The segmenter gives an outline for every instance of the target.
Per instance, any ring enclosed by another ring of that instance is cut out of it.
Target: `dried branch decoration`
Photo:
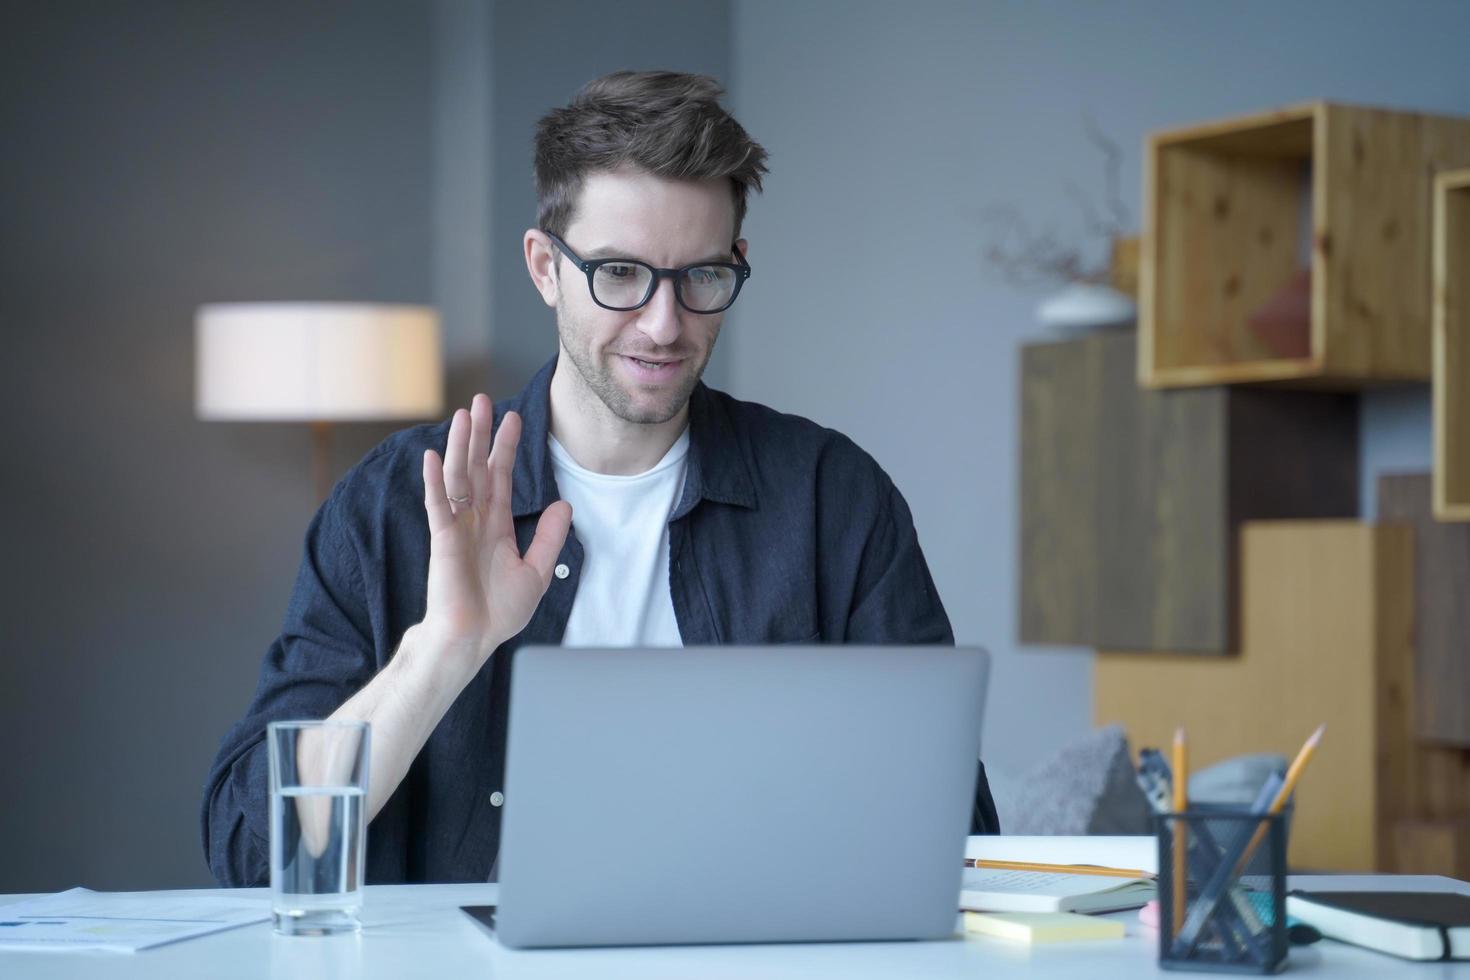
[[[1079,282],[1098,284],[1107,283],[1110,277],[1108,247],[1101,248],[1102,258],[1089,261],[1081,244],[1061,240],[1051,229],[1034,231],[1015,206],[992,206],[981,212],[982,222],[993,229],[984,257],[1011,285],[1021,288]],[[1100,239],[1106,247],[1116,239],[1131,234],[1131,217],[1120,193],[1121,152],[1089,115],[1083,117],[1087,140],[1103,154],[1105,199],[1101,210],[1075,183],[1067,182],[1066,191],[1081,212],[1087,239]]]

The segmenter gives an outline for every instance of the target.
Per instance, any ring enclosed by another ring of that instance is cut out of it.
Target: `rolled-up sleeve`
[[[374,676],[377,664],[362,574],[344,517],[347,493],[341,484],[308,527],[302,561],[280,635],[270,646],[262,663],[258,685],[243,719],[225,734],[208,775],[201,808],[202,838],[206,859],[214,877],[225,887],[264,885],[269,881],[269,792],[265,729],[270,720],[321,719],[330,715]]]

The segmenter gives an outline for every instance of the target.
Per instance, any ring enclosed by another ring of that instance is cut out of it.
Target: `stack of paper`
[[[268,898],[99,893],[81,887],[67,891],[0,907],[0,949],[136,951],[270,919]]]

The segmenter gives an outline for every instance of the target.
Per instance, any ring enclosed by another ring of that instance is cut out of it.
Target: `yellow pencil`
[[[1172,846],[1173,880],[1172,907],[1173,935],[1177,936],[1183,925],[1187,891],[1186,887],[1187,871],[1187,825],[1183,820],[1175,818]],[[1176,814],[1183,814],[1188,808],[1187,789],[1188,771],[1186,743],[1184,729],[1179,727],[1174,735],[1172,774],[1173,804]]]
[[[1313,756],[1325,732],[1325,723],[1322,723],[1306,741],[1293,761],[1276,796],[1267,811],[1268,814],[1278,814],[1284,807],[1290,798],[1303,771]],[[1234,876],[1238,877],[1243,874],[1255,850],[1268,829],[1268,824],[1263,821],[1259,825],[1248,843],[1234,869]]]
[[[1093,865],[1070,865],[1049,863],[966,858],[963,863],[965,867],[985,869],[1077,874],[1129,878],[1155,879],[1155,873],[1140,869],[1127,869]]]

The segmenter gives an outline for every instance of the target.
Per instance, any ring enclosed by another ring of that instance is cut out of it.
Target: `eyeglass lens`
[[[606,306],[629,309],[642,305],[650,297],[653,272],[649,267],[637,263],[609,262],[598,267],[592,277],[593,299]],[[736,270],[729,267],[713,265],[688,268],[674,283],[678,296],[686,307],[695,312],[717,312],[729,303],[737,284]]]

